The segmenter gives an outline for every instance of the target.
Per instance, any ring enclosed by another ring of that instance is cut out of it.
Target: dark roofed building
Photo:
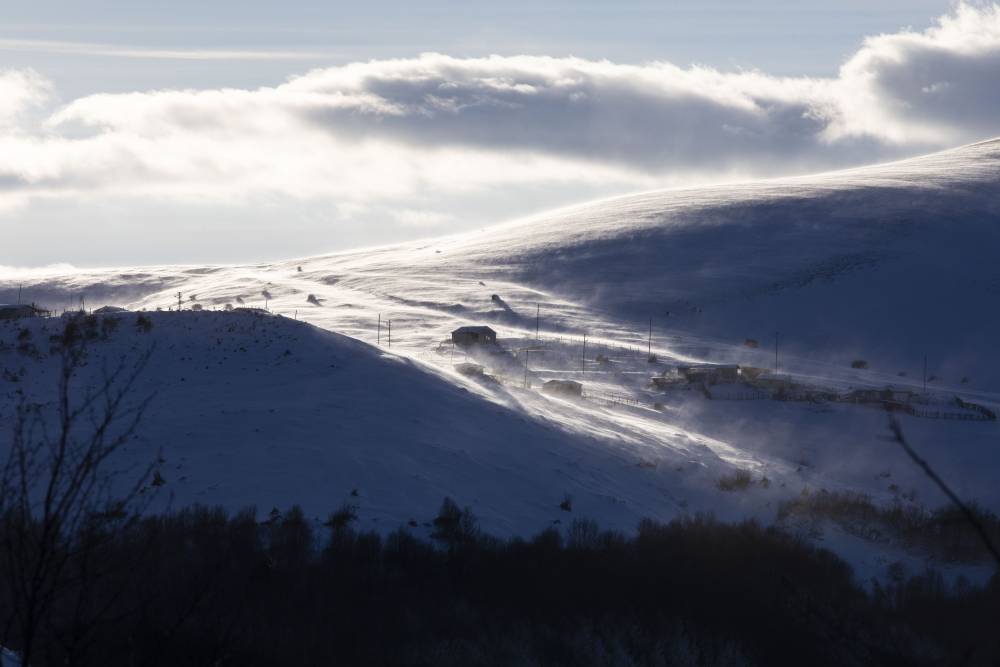
[[[23,304],[10,304],[8,305],[0,304],[0,320],[23,319],[21,318],[42,317],[48,315],[48,311],[33,305]]]
[[[742,378],[741,367],[737,365],[697,364],[695,365],[681,366],[677,369],[679,374],[684,377],[690,382],[701,382],[707,384],[713,384],[721,382],[739,382]]]
[[[454,344],[460,347],[469,347],[479,345],[488,345],[496,343],[496,332],[491,328],[487,326],[462,326],[452,332],[452,340]]]

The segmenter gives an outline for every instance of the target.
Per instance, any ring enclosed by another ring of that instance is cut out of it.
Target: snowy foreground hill
[[[801,178],[648,193],[593,203],[472,233],[428,241],[258,265],[144,267],[22,277],[27,297],[52,309],[110,304],[151,311],[197,307],[201,312],[156,312],[148,335],[125,323],[91,352],[112,359],[157,343],[143,386],[157,392],[134,456],[163,449],[163,496],[178,504],[201,502],[268,509],[300,503],[315,517],[352,501],[366,525],[389,529],[414,521],[420,531],[445,494],[472,508],[488,529],[503,534],[524,533],[584,515],[627,530],[642,516],[666,519],[684,512],[711,511],[725,518],[752,516],[771,521],[781,500],[822,489],[863,491],[879,501],[938,506],[945,501],[887,436],[887,415],[875,407],[832,401],[723,400],[758,396],[654,388],[649,380],[688,362],[735,363],[773,369],[778,331],[778,365],[784,377],[839,395],[861,388],[910,390],[940,415],[959,398],[995,412],[1000,404],[1000,317],[995,306],[1000,295],[1000,143],[998,139],[904,162]],[[1000,428],[997,421],[963,421],[905,415],[901,422],[912,443],[964,497],[1000,511]],[[21,391],[42,396],[55,362],[41,351],[36,358],[15,350],[22,323],[1,327],[0,365],[20,378],[0,382],[4,421]],[[498,351],[468,355],[446,344],[451,330],[465,324],[488,324],[499,333]],[[571,400],[538,391],[550,378],[582,381],[585,397]],[[720,490],[717,481],[737,470],[749,471],[753,481],[744,491]],[[482,364],[490,381],[462,376],[453,367],[464,360]],[[57,323],[35,319],[28,327],[40,338]],[[0,285],[0,302],[13,300],[16,277]],[[227,307],[266,307],[270,314],[216,311]],[[558,507],[569,495],[571,511]]]

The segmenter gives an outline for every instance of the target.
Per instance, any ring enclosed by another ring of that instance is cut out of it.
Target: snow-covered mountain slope
[[[138,330],[134,313],[93,317],[95,334],[73,392],[78,400],[123,359],[127,370],[149,349],[152,356],[142,371],[129,401],[153,398],[125,458],[114,462],[122,480],[131,481],[147,464],[160,459],[157,468],[165,482],[158,493],[157,505],[219,504],[234,509],[255,505],[261,513],[298,503],[320,520],[344,503],[357,506],[363,527],[390,530],[414,522],[430,522],[445,495],[472,506],[490,530],[499,534],[534,532],[581,514],[611,525],[633,526],[643,517],[669,518],[691,503],[704,510],[719,504],[704,493],[731,465],[711,451],[720,444],[687,433],[685,447],[664,452],[634,439],[580,436],[551,422],[548,415],[524,416],[521,402],[531,391],[492,385],[486,401],[477,382],[449,381],[407,359],[288,318],[247,312],[150,313],[151,330]],[[22,402],[53,409],[62,355],[49,347],[64,325],[60,319],[36,319],[23,322],[0,322],[0,423],[12,425],[14,408]],[[559,508],[570,495],[573,514]],[[0,444],[9,444],[10,431],[3,429]]]
[[[531,326],[535,299],[550,307],[547,321],[577,329],[601,329],[599,323],[582,320],[577,309],[635,330],[641,338],[651,318],[657,333],[694,334],[737,344],[750,337],[768,344],[779,330],[785,350],[836,364],[863,357],[880,370],[915,374],[926,354],[935,375],[956,381],[969,376],[977,386],[994,387],[1000,379],[1000,356],[987,353],[1000,333],[1000,323],[991,306],[1000,295],[1000,268],[995,264],[1000,245],[1000,140],[909,161],[812,177],[643,194],[591,204],[451,239],[310,261],[305,268],[318,282],[334,280],[410,304],[461,313],[459,305],[476,314],[491,292],[498,292],[523,319],[506,317],[507,323]],[[453,282],[446,291],[427,284],[443,274]]]
[[[597,517],[625,527],[638,516],[702,509],[765,515],[778,497],[809,488],[858,488],[886,499],[906,494],[932,507],[944,501],[895,446],[885,442],[886,416],[862,406],[708,400],[694,392],[663,395],[648,387],[649,377],[680,360],[738,361],[766,367],[774,364],[773,334],[781,331],[780,369],[834,389],[891,384],[922,388],[922,359],[927,355],[931,390],[942,401],[956,393],[994,409],[1000,402],[1000,362],[993,350],[1000,328],[995,306],[999,290],[1000,140],[907,161],[810,177],[642,194],[585,205],[454,237],[282,262],[242,266],[130,268],[24,278],[26,296],[47,305],[119,303],[137,309],[176,308],[178,291],[185,306],[254,305],[386,348],[391,319],[391,358],[355,346],[366,367],[337,389],[348,420],[378,453],[358,464],[354,449],[329,450],[318,460],[295,443],[308,439],[291,418],[283,444],[248,432],[238,440],[248,448],[286,448],[288,471],[263,501],[231,484],[210,498],[283,505],[309,493],[315,471],[358,466],[399,494],[414,493],[398,471],[435,481],[420,503],[448,494],[476,506],[465,491],[482,487],[496,492],[480,511],[504,529],[524,530],[552,520],[549,498],[580,494],[550,462],[567,455],[594,493],[615,501]],[[998,422],[955,422],[906,417],[903,422],[915,446],[966,496],[1000,509]],[[507,353],[477,358],[504,383],[474,384],[451,370],[465,356],[439,344],[460,324],[490,324]],[[506,459],[408,460],[408,442],[447,439],[449,451],[477,437]],[[737,497],[714,488],[720,474],[741,467],[772,480],[772,486]],[[537,392],[538,382],[555,377],[581,380],[590,399],[568,402]],[[368,377],[402,388],[391,396],[392,411],[377,413]],[[234,418],[197,412],[189,428],[236,428]],[[218,409],[238,409],[249,397],[210,385]],[[401,519],[414,504],[397,494],[385,516]],[[216,467],[203,461],[207,483],[234,454],[221,453]],[[526,347],[545,349],[527,356],[529,390],[521,388]],[[315,397],[332,379],[316,369]],[[650,321],[656,364],[645,360]],[[517,504],[530,488],[534,513]],[[367,406],[379,417],[363,418],[355,406]],[[868,361],[868,370],[849,367],[857,357]],[[412,432],[408,414],[427,422]],[[761,342],[756,350],[742,345],[748,337]],[[486,469],[505,470],[491,483]],[[9,301],[16,277],[0,295]]]

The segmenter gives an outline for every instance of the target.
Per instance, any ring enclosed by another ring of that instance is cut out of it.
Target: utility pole
[[[649,324],[649,333],[647,347],[647,359],[651,359],[652,355],[651,354],[651,342],[652,324],[652,320],[650,317]]]
[[[778,351],[779,339],[779,334],[776,330],[775,335],[775,375],[778,375],[779,363]]]
[[[22,291],[23,283],[19,283],[17,304],[20,305],[21,303],[21,295]]]
[[[540,340],[539,339],[539,328],[540,308],[540,304],[536,303],[536,341]]]
[[[380,345],[381,320],[381,315],[379,312],[378,316],[377,335],[377,345],[381,346]]]
[[[182,307],[182,292],[179,291],[177,294],[178,304],[178,312],[180,312]]]
[[[524,366],[524,388],[528,388],[528,358],[530,351],[527,347],[524,350],[525,359]]]

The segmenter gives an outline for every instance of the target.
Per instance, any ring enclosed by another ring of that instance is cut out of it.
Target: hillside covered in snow
[[[154,340],[156,351],[143,388],[158,395],[141,435],[148,449],[163,448],[165,488],[180,503],[254,504],[261,510],[301,503],[317,517],[345,502],[358,503],[364,520],[389,526],[424,523],[445,494],[471,506],[492,531],[526,533],[576,515],[627,528],[644,515],[662,519],[693,511],[772,519],[777,503],[805,491],[855,489],[883,501],[937,506],[945,500],[886,436],[887,416],[875,407],[818,401],[726,400],[725,392],[663,391],[649,382],[691,362],[736,363],[774,371],[776,332],[778,373],[834,394],[888,387],[921,395],[934,406],[954,406],[956,397],[994,411],[1000,404],[1000,360],[997,356],[1000,234],[1000,139],[902,162],[800,178],[647,193],[587,204],[471,233],[433,240],[258,265],[145,267],[24,274],[0,283],[0,301],[13,301],[18,282],[29,299],[54,310],[111,303],[152,312],[154,327],[144,339],[128,326],[93,346],[93,354],[110,358]],[[949,420],[906,415],[902,423],[915,445],[966,498],[1000,510],[998,422]],[[5,324],[0,365],[19,378],[0,383],[6,415],[22,392],[44,392],[55,357],[23,355],[15,347],[22,324]],[[488,352],[455,350],[449,332],[461,325],[488,325],[497,331],[499,345]],[[582,382],[583,398],[571,399],[538,391],[552,378]],[[753,484],[741,494],[719,488],[718,480],[738,470],[750,471]],[[482,365],[490,381],[463,376],[454,368],[462,361]],[[31,336],[44,340],[55,320],[32,320]],[[269,314],[212,311],[250,306],[268,309]],[[569,496],[573,510],[558,507]]]

